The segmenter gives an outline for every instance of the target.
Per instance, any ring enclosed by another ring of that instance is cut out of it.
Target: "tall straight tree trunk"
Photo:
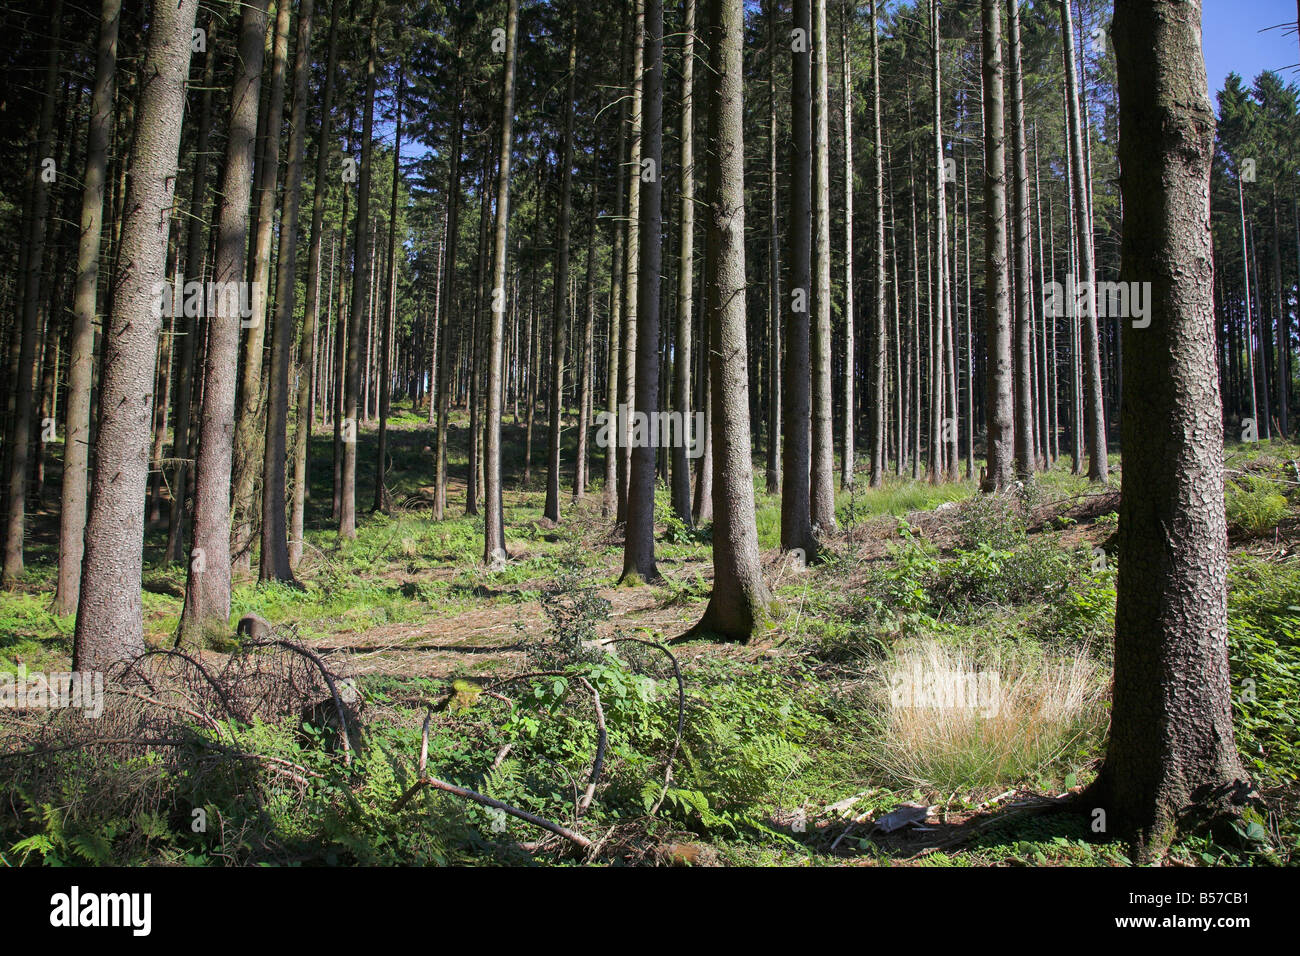
[[[341,498],[338,532],[341,539],[354,539],[356,535],[356,479],[357,445],[360,412],[362,328],[367,302],[368,287],[372,266],[369,226],[374,107],[378,50],[377,30],[380,0],[372,0],[369,22],[369,45],[366,68],[366,82],[355,224],[353,280],[347,336],[345,387],[343,408],[344,422]]]
[[[16,370],[14,413],[7,459],[8,469],[6,480],[8,510],[4,540],[2,583],[7,588],[15,587],[23,571],[28,469],[31,463],[30,454],[34,438],[34,417],[37,370],[37,346],[42,327],[39,319],[48,217],[50,187],[43,170],[32,177],[32,214],[29,234],[24,235],[26,266],[22,273],[23,299],[21,318],[16,320],[15,331],[22,330]],[[49,46],[46,60],[45,81],[35,154],[30,160],[34,170],[53,158],[54,148],[53,127],[61,57],[62,0],[55,0],[51,12]],[[150,386],[142,390],[151,395],[154,389]]]
[[[509,0],[507,12],[500,140],[495,221],[493,240],[493,273],[487,355],[487,396],[484,474],[485,520],[484,563],[493,565],[506,559],[503,513],[501,466],[502,366],[507,265],[508,220],[514,111],[514,94],[518,0]]]
[[[707,183],[706,315],[713,332],[708,364],[713,382],[714,459],[713,518],[714,584],[706,610],[691,634],[715,634],[732,640],[746,640],[764,627],[773,601],[762,576],[756,526],[748,397],[744,227],[743,85],[743,0],[709,0],[708,22],[710,63]]]
[[[147,480],[153,373],[162,319],[154,305],[164,272],[174,193],[197,0],[159,0],[151,6],[148,47],[141,74],[144,91],[140,103],[135,153],[124,209],[121,270],[117,277],[113,307],[106,331],[99,421],[96,435],[95,466],[73,649],[73,670],[98,671],[144,652],[142,593],[139,586],[143,563],[143,523]]]
[[[932,381],[931,386],[929,480],[937,483],[945,473],[944,452],[946,444],[945,435],[955,423],[955,416],[950,425],[944,417],[945,376],[944,369],[944,347],[945,329],[948,322],[948,268],[947,245],[946,170],[942,131],[942,90],[940,53],[939,8],[937,0],[929,0],[931,62],[931,81],[933,100],[932,128],[935,168],[934,188],[936,201],[935,233],[932,251],[936,285],[929,309],[933,318],[930,348]]]
[[[310,44],[315,0],[300,0],[294,72],[294,91],[280,228],[275,309],[264,444],[262,492],[262,524],[259,581],[293,582],[286,503],[287,436],[290,386],[289,381],[294,325],[296,257],[310,64]],[[309,416],[310,394],[309,376],[305,369],[300,376],[309,393],[299,415]]]
[[[202,319],[186,316],[179,364],[172,459],[171,497],[168,524],[167,561],[184,562],[188,495],[193,476],[191,432],[192,428],[198,346],[207,324],[206,314]],[[206,250],[209,239],[207,194],[210,139],[213,119],[213,93],[215,82],[216,51],[205,52],[200,103],[199,129],[195,149],[192,188],[187,229],[185,268],[192,281],[203,282]],[[217,20],[210,16],[206,33],[211,37],[217,29]]]
[[[78,604],[87,507],[91,392],[94,367],[94,333],[108,143],[111,134],[121,0],[104,0],[101,6],[95,78],[88,121],[86,163],[83,185],[73,317],[68,368],[68,395],[66,411],[64,468],[61,495],[58,580],[54,602],[56,613],[73,614]]]
[[[1072,184],[1075,212],[1078,254],[1081,272],[1079,283],[1089,283],[1080,319],[1081,333],[1081,361],[1084,373],[1083,418],[1089,460],[1088,473],[1089,480],[1105,483],[1108,467],[1104,404],[1095,293],[1092,287],[1095,277],[1094,249],[1092,240],[1089,185],[1084,154],[1071,8],[1073,0],[1061,0],[1061,17],[1066,73],[1066,90],[1073,175]]]
[[[388,449],[388,420],[391,408],[392,385],[391,381],[390,354],[392,346],[392,326],[396,318],[397,253],[399,246],[397,239],[397,226],[399,187],[401,179],[402,109],[403,68],[399,65],[396,102],[395,132],[392,183],[390,198],[386,288],[386,305],[381,337],[378,384],[379,422],[376,450],[376,476],[373,503],[373,511],[387,513],[390,504],[386,484]]]
[[[1084,803],[1106,810],[1107,831],[1133,841],[1140,861],[1160,858],[1182,823],[1216,822],[1236,814],[1250,786],[1234,745],[1227,631],[1227,544],[1224,512],[1221,403],[1215,356],[1210,184],[1215,125],[1201,52],[1200,5],[1196,0],[1117,0],[1114,27],[1120,103],[1120,183],[1123,211],[1120,281],[1150,281],[1152,297],[1149,328],[1124,328],[1122,422],[1125,462],[1122,477],[1113,702],[1109,743],[1102,771]]]
[[[306,297],[299,347],[300,375],[297,402],[297,418],[294,437],[292,496],[289,527],[289,551],[290,567],[295,569],[301,559],[305,529],[305,508],[310,482],[308,458],[311,423],[310,407],[313,399],[310,373],[317,360],[315,345],[318,325],[321,253],[325,191],[328,172],[331,121],[338,57],[338,35],[341,0],[332,0],[324,83],[321,95],[321,122],[317,143],[317,158],[308,253],[308,272],[305,285]],[[328,298],[332,286],[333,244],[331,240],[331,274],[325,285]]]
[[[656,419],[659,409],[659,346],[661,265],[662,199],[663,0],[644,0],[643,45],[644,66],[640,169],[640,185],[635,354],[635,411],[647,424],[639,441],[634,425],[631,451],[624,561],[622,580],[652,581],[659,577],[654,558],[654,507],[656,438],[649,424]]]
[[[841,10],[841,61],[843,114],[844,219],[844,345],[843,449],[841,463],[841,487],[848,488],[854,485],[855,443],[854,438],[854,407],[856,399],[855,364],[856,343],[854,330],[853,185],[854,176],[852,135],[853,103],[849,44],[850,17],[847,5]]]
[[[570,12],[570,33],[568,47],[568,93],[561,153],[561,192],[556,241],[557,246],[553,301],[551,381],[549,416],[547,484],[542,517],[557,523],[560,518],[560,476],[565,368],[569,314],[568,286],[569,282],[574,120],[576,89],[577,30],[579,11],[575,1]]]
[[[456,58],[456,83],[458,94],[456,114],[451,128],[447,201],[447,237],[444,254],[440,335],[442,339],[436,385],[436,399],[438,406],[435,451],[435,498],[433,512],[435,520],[443,520],[446,513],[447,466],[447,435],[450,405],[453,388],[451,377],[453,355],[452,350],[451,323],[456,304],[456,264],[459,229],[459,211],[461,195],[461,175],[460,170],[464,119],[461,111],[464,89],[462,70],[462,49],[458,30]]]
[[[693,95],[696,16],[695,0],[683,0],[683,28],[680,170],[681,182],[679,224],[679,258],[675,339],[673,351],[673,389],[674,410],[680,417],[683,431],[671,450],[671,495],[674,512],[688,525],[692,524],[691,482],[687,444],[696,437],[690,434],[691,423],[690,378],[692,359],[695,176],[694,171],[694,104]]]
[[[769,313],[768,344],[768,385],[766,471],[766,489],[768,494],[778,494],[781,484],[780,452],[782,428],[782,374],[783,354],[780,289],[780,241],[778,211],[777,122],[776,70],[777,56],[777,0],[768,0],[765,12],[768,28],[768,306]]]
[[[812,530],[810,475],[811,462],[810,329],[812,214],[812,91],[811,86],[812,0],[793,0],[792,65],[791,195],[789,205],[789,230],[790,310],[787,316],[783,379],[783,441],[781,541],[782,549],[802,551],[805,561],[815,555],[817,543]]]
[[[623,95],[620,99],[618,127],[618,166],[615,172],[616,189],[614,230],[610,268],[610,287],[608,336],[606,346],[606,414],[610,424],[606,435],[604,484],[602,500],[602,517],[622,518],[619,488],[619,464],[625,439],[619,418],[622,322],[624,300],[622,292],[623,281],[624,245],[628,230],[628,220],[622,215],[625,202],[625,185],[633,180],[631,164],[626,161],[630,110],[629,97]],[[619,89],[628,88],[632,41],[630,21],[627,4],[621,4],[620,75]]]
[[[810,495],[810,521],[820,534],[832,534],[836,527],[834,493],[834,456],[831,339],[831,270],[829,176],[828,48],[826,18],[826,0],[813,0],[812,45],[812,141],[813,151],[812,174],[813,234],[812,278],[815,284],[812,299],[815,310],[811,331],[811,417],[812,421]]]
[[[873,263],[874,283],[873,308],[873,339],[871,348],[870,389],[872,408],[870,418],[872,429],[872,455],[870,481],[871,488],[883,486],[886,463],[886,375],[887,353],[886,304],[886,260],[885,237],[883,129],[879,55],[879,28],[876,0],[869,1],[871,71],[872,75],[873,195],[872,202],[874,237]],[[901,388],[901,383],[895,382],[895,388]]]
[[[269,287],[279,161],[279,144],[286,94],[291,5],[289,0],[278,0],[268,110],[265,118],[266,139],[258,172],[258,195],[252,269],[252,315],[244,344],[236,426],[233,481],[235,521],[234,536],[234,561],[241,567],[249,567],[259,501],[256,497],[256,479],[265,450],[261,417],[264,411],[262,371],[268,313]]]
[[[1020,35],[1019,0],[1007,0],[1007,44],[1010,63],[1013,190],[1013,213],[1015,260],[1014,320],[1015,336],[1014,371],[1015,464],[1018,477],[1027,480],[1034,471],[1033,434],[1034,419],[1031,371],[1031,306],[1029,193],[1023,81]]]
[[[987,491],[1001,490],[1013,481],[1013,378],[1007,247],[1006,177],[1000,0],[982,0],[982,38],[984,109],[985,252],[986,366],[987,390],[986,425],[987,466],[982,488]]]
[[[189,647],[203,646],[209,636],[224,635],[229,624],[231,590],[231,472],[233,456],[235,399],[241,318],[237,298],[218,296],[215,315],[209,315],[198,454],[196,459],[193,540],[178,642]],[[216,255],[212,274],[215,283],[240,283],[244,278],[253,164],[264,55],[264,40],[269,0],[253,0],[243,7],[236,61],[239,65],[232,88],[226,159],[221,181]]]
[[[632,66],[631,75],[628,166],[630,178],[624,259],[623,307],[620,351],[619,400],[629,414],[635,406],[639,293],[638,288],[640,210],[642,169],[640,162],[642,157],[645,17],[645,0],[634,0],[635,13],[631,37]],[[619,427],[618,490],[617,522],[624,525],[627,521],[631,457],[630,413]]]
[[[598,190],[593,186],[591,193],[591,219],[584,284],[586,293],[583,326],[583,337],[579,371],[578,420],[573,491],[573,500],[576,505],[583,500],[587,492],[589,467],[589,435],[592,418],[593,399],[595,300],[595,254],[599,208]]]

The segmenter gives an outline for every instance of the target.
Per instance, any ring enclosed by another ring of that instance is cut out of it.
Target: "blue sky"
[[[1270,69],[1280,73],[1289,82],[1300,82],[1300,75],[1294,67],[1300,60],[1300,47],[1295,36],[1296,0],[1203,0],[1203,42],[1211,100],[1221,87],[1228,72],[1241,73],[1248,85],[1258,73]],[[1288,26],[1278,29],[1266,29],[1284,23]]]

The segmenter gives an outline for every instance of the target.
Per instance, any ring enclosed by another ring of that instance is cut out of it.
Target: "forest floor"
[[[1063,460],[1024,489],[994,498],[976,495],[971,481],[938,485],[892,476],[882,489],[838,492],[839,529],[807,569],[779,550],[779,501],[755,478],[764,573],[779,603],[770,627],[750,643],[673,642],[702,616],[713,568],[708,533],[674,519],[661,488],[657,553],[661,582],[621,586],[622,542],[601,514],[599,486],[578,504],[564,487],[558,527],[542,519],[545,428],[536,426],[530,482],[522,478],[523,425],[506,421],[506,568],[495,572],[481,566],[483,518],[465,513],[466,422],[454,420],[447,521],[430,520],[432,429],[408,410],[391,420],[390,513],[362,514],[356,540],[341,543],[330,526],[330,436],[314,438],[309,532],[298,587],[256,585],[255,573],[237,571],[231,621],[252,612],[316,650],[335,672],[355,679],[366,713],[365,758],[341,777],[325,771],[317,787],[242,825],[247,836],[218,850],[179,833],[144,842],[129,835],[140,825],[71,810],[77,826],[108,834],[92,853],[41,815],[48,802],[26,794],[0,826],[0,857],[64,862],[530,863],[573,860],[564,843],[488,808],[429,791],[395,811],[392,800],[415,778],[422,720],[432,703],[428,772],[581,831],[598,843],[597,862],[726,864],[1127,865],[1123,849],[1094,832],[1086,808],[1062,809],[1091,780],[1104,745],[1113,622],[1119,455],[1110,487],[1091,486]],[[1244,821],[1240,846],[1193,836],[1175,845],[1169,861],[1183,865],[1292,862],[1300,845],[1300,737],[1294,709],[1300,694],[1300,505],[1297,446],[1274,442],[1235,447],[1228,454],[1232,565],[1229,594],[1234,687],[1239,745],[1271,812]],[[0,595],[0,671],[66,669],[73,621],[51,615],[57,514],[36,515],[23,590]],[[146,636],[152,647],[170,647],[179,617],[185,569],[160,561],[166,528],[149,528],[143,584]],[[600,786],[579,824],[574,797],[590,769],[602,720],[608,737]],[[373,429],[359,438],[358,506],[373,497]],[[666,653],[628,642],[596,646],[616,637],[666,644],[681,670],[684,731],[677,740],[678,693]],[[271,734],[262,744],[311,767],[302,741]],[[887,812],[910,805],[916,818],[891,833]],[[599,717],[581,686],[605,703]],[[226,651],[203,652],[218,667]]]

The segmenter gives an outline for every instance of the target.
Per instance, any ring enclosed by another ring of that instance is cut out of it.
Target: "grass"
[[[823,809],[850,794],[865,793],[854,812],[877,814],[910,799],[965,814],[982,799],[1017,785],[1055,791],[1089,781],[1104,744],[1115,592],[1113,559],[1097,564],[1093,548],[1113,535],[1115,514],[1028,531],[1022,505],[1061,502],[1093,490],[1066,459],[1014,497],[990,501],[969,482],[937,485],[889,476],[881,489],[837,490],[837,513],[842,529],[884,516],[901,519],[947,505],[943,512],[828,541],[819,563],[800,571],[779,557],[780,502],[755,474],[758,536],[781,607],[763,641],[751,647],[691,645],[678,655],[688,690],[686,738],[660,818],[646,820],[643,789],[660,775],[675,722],[675,684],[663,672],[647,684],[629,647],[594,673],[611,731],[607,775],[591,821],[652,845],[664,839],[708,841],[731,863],[837,862],[844,851],[864,863],[897,863],[902,853],[855,836],[828,852],[843,824]],[[598,513],[599,488],[585,511],[565,505],[558,529],[541,523],[543,441],[535,435],[531,483],[523,483],[522,424],[506,424],[506,532],[512,561],[497,575],[482,568],[482,517],[463,514],[468,434],[463,416],[452,419],[448,518],[436,523],[424,511],[365,512],[373,482],[374,432],[360,431],[358,537],[340,542],[330,521],[330,435],[315,435],[302,588],[258,584],[250,574],[236,574],[231,623],[251,611],[311,642],[387,646],[388,669],[361,675],[361,692],[386,715],[373,727],[372,755],[355,779],[335,781],[304,803],[272,802],[278,840],[310,862],[527,862],[519,846],[532,832],[512,822],[504,833],[480,811],[433,795],[401,816],[386,809],[411,773],[425,701],[442,693],[447,677],[509,673],[524,666],[504,649],[545,645],[564,624],[544,610],[579,592],[600,633],[667,639],[697,619],[709,594],[712,531],[674,520],[661,488],[660,585],[616,587],[622,548]],[[1229,449],[1228,509],[1235,529],[1230,590],[1230,634],[1238,742],[1254,776],[1282,806],[1294,806],[1300,751],[1294,704],[1300,696],[1300,561],[1271,545],[1293,525],[1297,499],[1286,477],[1298,447],[1276,442]],[[435,720],[429,750],[433,771],[543,814],[570,815],[569,778],[584,778],[594,744],[593,715],[546,682],[519,687],[517,709],[486,703]],[[32,558],[21,590],[0,595],[0,668],[61,669],[71,653],[72,620],[52,615],[54,514],[42,511],[33,523]],[[920,865],[1124,865],[1122,850],[1093,842],[1085,820],[1054,815],[995,826],[961,848],[926,855]],[[143,583],[147,641],[168,645],[178,621],[186,573],[161,559],[165,528],[148,529]],[[403,408],[391,418],[389,490],[396,503],[431,484],[431,432],[421,416]],[[920,707],[890,698],[904,678],[996,673],[973,707]],[[1244,854],[1193,838],[1173,850],[1189,863],[1285,861],[1290,850]],[[203,862],[205,851],[178,839],[153,845],[154,861]],[[33,833],[35,815],[0,823],[0,855]],[[261,743],[291,760],[313,760],[282,727]],[[454,642],[458,652],[437,658],[401,656],[434,639]],[[1282,848],[1296,840],[1296,821],[1270,821]],[[515,752],[494,771],[491,757],[508,741]]]

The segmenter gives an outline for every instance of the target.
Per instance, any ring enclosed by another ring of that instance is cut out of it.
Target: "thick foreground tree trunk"
[[[156,353],[162,322],[156,304],[158,287],[164,278],[194,22],[199,0],[157,0],[151,8],[148,50],[141,71],[143,85],[131,175],[125,199],[120,266],[115,285],[114,304],[105,337],[100,410],[95,449],[95,468],[73,650],[73,670],[94,671],[145,652],[140,579],[143,562],[144,515]]]
[[[1200,42],[1200,4],[1194,0],[1117,0],[1114,25],[1120,102],[1120,183],[1123,205],[1121,282],[1151,282],[1150,326],[1123,328],[1122,436],[1124,444],[1113,704],[1110,739],[1104,766],[1084,805],[1105,810],[1107,831],[1135,842],[1140,859],[1159,856],[1182,824],[1227,816],[1250,789],[1234,744],[1226,624],[1227,547],[1224,515],[1222,424],[1213,312],[1213,259],[1209,215],[1215,120],[1209,103]]]

